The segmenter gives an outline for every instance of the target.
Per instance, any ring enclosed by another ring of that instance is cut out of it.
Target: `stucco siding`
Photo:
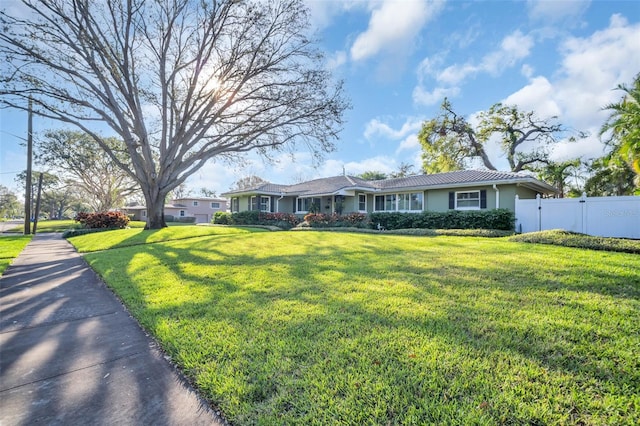
[[[449,189],[438,189],[434,190],[430,190],[426,191],[425,206],[425,210],[432,211],[440,212],[448,210],[448,197]]]

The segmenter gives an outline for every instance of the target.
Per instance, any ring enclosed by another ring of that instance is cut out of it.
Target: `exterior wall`
[[[426,191],[425,202],[425,210],[439,212],[447,211],[448,209],[449,189],[437,189],[435,190],[430,190]]]
[[[482,186],[460,187],[427,190],[423,191],[424,205],[424,210],[442,212],[449,210],[449,192],[486,190],[486,209],[492,209],[496,208],[496,192],[491,184]],[[515,196],[517,195],[522,199],[534,199],[538,193],[530,189],[512,184],[498,186],[500,201],[499,207],[515,211]],[[277,196],[271,196],[271,211],[283,213],[297,213],[297,196],[288,196],[281,199]],[[358,195],[365,192],[356,192],[355,196],[345,196],[343,206],[343,214],[359,212]],[[374,210],[375,196],[393,193],[420,192],[398,190],[372,193],[366,193],[366,212],[371,214]],[[319,212],[331,214],[335,210],[335,203],[332,196],[316,197],[321,199]],[[246,211],[251,209],[250,196],[239,196],[239,211]],[[232,203],[229,199],[229,208]]]
[[[426,197],[425,210],[442,212],[449,210],[449,192],[464,191],[486,190],[486,209],[492,209],[496,208],[496,192],[492,186],[478,186],[476,187],[453,188],[447,189],[428,190]],[[508,185],[497,185],[500,199],[499,207],[515,211],[515,197],[516,193],[522,199],[528,199],[535,198],[537,193],[530,189],[518,186],[513,183]]]
[[[285,197],[281,199],[278,199],[281,197],[275,197],[277,201],[277,207],[276,212],[283,213],[294,213],[295,209],[295,198],[291,197]]]
[[[210,223],[215,213],[219,211],[227,211],[227,200],[214,198],[197,198],[186,198],[171,200],[177,204],[185,205],[185,217],[195,217],[197,223]],[[169,213],[169,209],[165,208],[165,214],[171,214],[178,218],[179,217],[179,210],[177,210],[177,214],[173,213]],[[212,203],[219,203],[217,208],[212,207]]]

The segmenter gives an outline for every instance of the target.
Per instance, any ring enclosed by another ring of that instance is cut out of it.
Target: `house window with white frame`
[[[231,201],[231,212],[238,212],[239,210],[239,198],[232,198]]]
[[[147,214],[146,210],[142,210],[141,218],[142,216],[143,218],[147,216]]]
[[[212,209],[220,209],[220,203],[218,202],[211,202],[210,205]]]
[[[306,213],[310,210],[312,205],[315,205],[316,208],[319,209],[321,204],[321,198],[297,198],[296,207],[296,213]]]
[[[184,210],[180,210],[179,212],[179,216],[181,217],[185,217],[185,212]]]
[[[267,196],[261,196],[260,199],[260,210],[263,212],[269,212],[270,210],[270,204],[271,198]]]
[[[479,210],[481,207],[481,201],[480,190],[474,191],[455,192],[455,209],[460,210]]]
[[[198,206],[198,201],[193,201],[193,206],[196,207]]]
[[[366,212],[367,208],[366,204],[367,202],[367,198],[366,194],[359,194],[358,197],[358,210],[361,212]]]
[[[258,210],[264,212],[269,212],[270,210],[270,197],[266,196],[252,196],[250,200],[251,211],[252,210]]]
[[[422,192],[417,192],[413,193],[404,193],[380,195],[376,195],[374,201],[374,211],[396,211],[415,212],[423,210],[423,204],[424,196]]]

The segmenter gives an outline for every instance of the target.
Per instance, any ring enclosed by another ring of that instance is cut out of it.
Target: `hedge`
[[[592,236],[559,229],[542,231],[521,234],[512,237],[508,240],[515,242],[546,244],[585,249],[609,251],[640,254],[640,240],[634,240],[619,238]]]
[[[335,214],[311,213],[304,216],[304,221],[312,228],[339,228],[343,227],[360,228],[366,228],[369,224],[368,216],[366,214],[358,213],[351,213],[343,215]]]
[[[384,229],[388,230],[417,228],[426,229],[490,229],[512,231],[515,229],[515,215],[511,210],[505,209],[492,209],[490,210],[471,210],[467,211],[451,210],[444,212],[439,212],[427,211],[420,213],[408,213],[388,212],[372,213],[370,217],[372,229]]]
[[[220,212],[215,212],[213,220],[213,224],[234,225],[256,225],[275,226],[282,229],[290,229],[298,225],[302,221],[299,217],[293,214],[283,213],[272,213],[256,211],[245,211],[241,212],[230,213]]]

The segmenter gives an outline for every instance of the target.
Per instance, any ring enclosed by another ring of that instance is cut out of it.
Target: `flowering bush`
[[[88,213],[82,212],[77,214],[74,220],[82,224],[84,228],[93,229],[107,228],[120,229],[125,228],[129,222],[129,218],[125,213],[119,212],[108,212]]]

